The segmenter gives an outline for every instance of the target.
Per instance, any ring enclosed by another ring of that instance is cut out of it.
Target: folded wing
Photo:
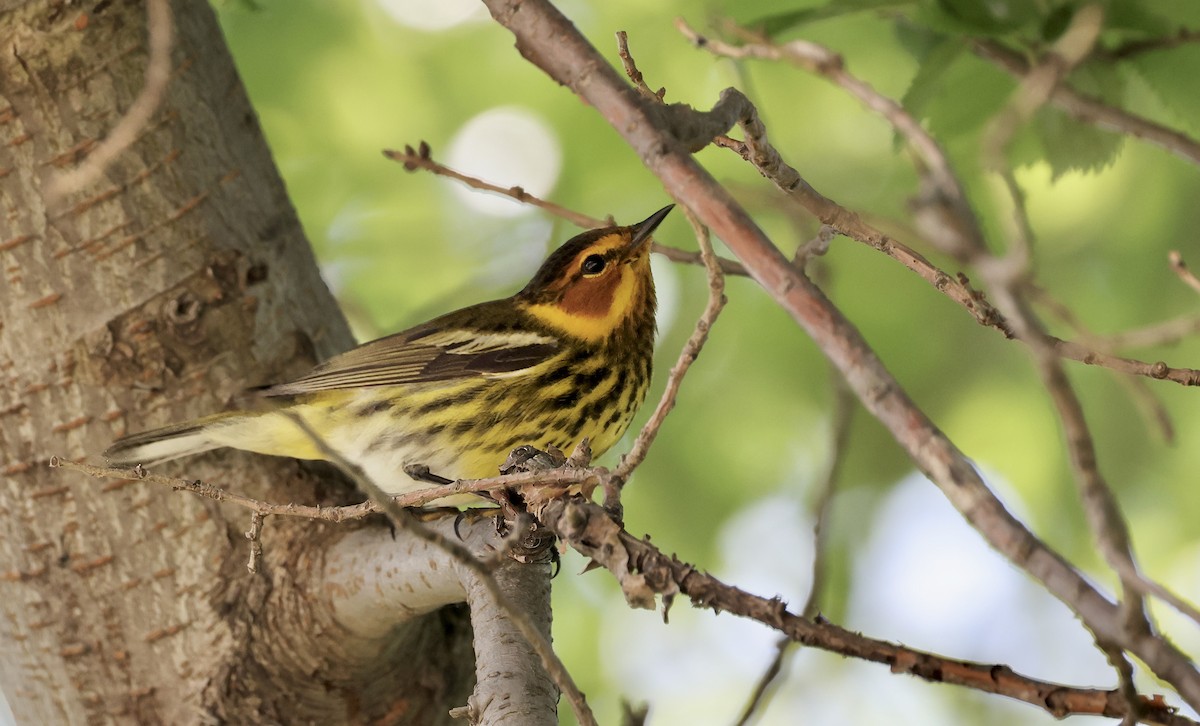
[[[537,332],[504,330],[485,331],[451,324],[439,319],[413,329],[367,343],[329,360],[295,381],[270,387],[261,392],[267,396],[293,396],[324,390],[398,385],[449,380],[466,377],[512,375],[537,366],[552,357],[560,348],[557,338]]]

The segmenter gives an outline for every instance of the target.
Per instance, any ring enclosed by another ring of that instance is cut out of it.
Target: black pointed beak
[[[648,239],[654,231],[665,218],[675,205],[671,204],[657,211],[644,221],[630,226],[633,234],[629,246],[631,250],[639,247]]]

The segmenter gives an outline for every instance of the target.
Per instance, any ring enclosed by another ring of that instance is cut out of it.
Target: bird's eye
[[[601,255],[593,254],[586,257],[583,262],[581,268],[582,272],[586,275],[591,276],[597,275],[603,271],[607,262]]]

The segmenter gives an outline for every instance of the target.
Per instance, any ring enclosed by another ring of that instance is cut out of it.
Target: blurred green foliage
[[[380,150],[428,141],[440,162],[466,121],[497,106],[523,109],[544,121],[561,153],[561,172],[547,195],[554,202],[597,216],[637,220],[668,201],[659,184],[597,114],[518,56],[510,35],[484,15],[437,32],[405,27],[374,2],[260,1],[217,3],[223,27],[322,268],[362,338],[396,330],[452,307],[510,293],[525,282],[544,252],[576,231],[541,215],[494,216],[463,202],[451,182],[384,160]],[[953,274],[958,268],[915,236],[907,213],[918,182],[909,156],[887,123],[828,82],[779,63],[719,60],[690,46],[672,27],[677,14],[699,28],[726,16],[785,40],[804,37],[842,53],[851,72],[905,105],[944,144],[988,230],[992,249],[1004,250],[1011,223],[1008,204],[979,161],[982,133],[1016,88],[1012,78],[974,52],[977,41],[997,42],[1033,59],[1058,37],[1081,2],[1062,0],[876,0],[650,3],[622,0],[602,3],[564,2],[561,7],[616,66],[615,30],[628,30],[631,49],[650,86],[667,88],[667,100],[708,107],[726,85],[740,86],[757,102],[774,144],[814,187],[886,229]],[[806,504],[829,456],[830,373],[815,346],[750,280],[729,280],[729,305],[683,388],[677,408],[627,492],[628,528],[649,533],[661,548],[738,583],[745,562],[731,561],[717,534],[732,516],[767,496]],[[895,262],[841,237],[813,272],[919,404],[1002,489],[1036,532],[1103,581],[1108,580],[1083,523],[1052,408],[1022,347],[976,324],[960,309]],[[1010,150],[1037,235],[1035,281],[1098,337],[1194,312],[1197,300],[1166,265],[1171,248],[1200,265],[1200,172],[1167,150],[1074,120],[1048,106],[1021,128]],[[1200,578],[1171,579],[1197,559],[1200,408],[1194,391],[1164,382],[1124,380],[1112,372],[1069,364],[1098,444],[1101,466],[1125,507],[1147,572],[1200,597]],[[1200,4],[1165,0],[1108,0],[1097,52],[1067,78],[1077,90],[1186,133],[1200,134],[1200,44],[1137,45],[1200,27]],[[912,467],[880,425],[857,413],[830,535],[833,569],[822,610],[836,621],[848,615],[856,587],[852,569],[878,509]],[[556,585],[556,642],[606,723],[616,720],[621,648],[604,624],[621,597],[603,573],[575,577],[571,558]],[[732,153],[710,147],[698,157],[743,203],[786,254],[816,234],[818,226]],[[659,276],[675,313],[662,323],[656,394],[706,297],[703,269],[663,266]],[[1029,709],[1010,711],[995,699],[905,682],[905,688],[944,701],[905,722],[999,723],[1043,717]],[[1200,368],[1200,347],[1195,339],[1127,354]],[[754,675],[731,677],[716,722],[732,720]],[[694,249],[685,220],[676,214],[657,235],[665,243]],[[1168,442],[1145,409],[1150,396],[1166,409],[1176,438]],[[1052,332],[1072,339],[1083,335],[1042,307]],[[795,556],[772,550],[772,531],[762,531],[762,558]],[[777,582],[775,591],[804,594],[803,582]],[[859,621],[851,624],[881,638],[894,637]],[[498,184],[527,184],[517,169]],[[948,653],[986,660],[989,653]],[[671,713],[665,695],[653,705]]]

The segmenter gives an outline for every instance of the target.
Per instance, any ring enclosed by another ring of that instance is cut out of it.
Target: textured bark
[[[348,531],[347,527],[268,519],[259,574],[247,573],[246,511],[135,482],[101,482],[47,467],[50,456],[93,457],[118,434],[222,409],[246,387],[293,375],[352,343],[346,326],[323,284],[207,3],[200,0],[174,2],[177,35],[171,83],[162,105],[132,147],[109,167],[100,182],[70,197],[64,209],[48,209],[43,190],[56,170],[75,164],[117,121],[141,88],[146,56],[145,7],[136,1],[107,3],[16,2],[0,5],[0,385],[0,683],[20,723],[149,722],[446,721],[446,708],[464,703],[473,681],[469,627],[462,609],[442,610],[373,640],[352,637],[332,619],[327,602],[313,595],[324,549]],[[167,468],[275,502],[340,503],[358,497],[325,467],[223,452]]]
[[[472,695],[471,704],[483,723],[498,726],[554,726],[557,722],[554,706],[559,697],[558,689],[538,663],[536,655],[506,613],[496,605],[477,578],[462,572],[475,633],[476,671],[478,684]],[[527,608],[538,627],[548,634],[551,589],[546,567],[507,561],[495,569],[494,576],[501,589],[517,607]]]

